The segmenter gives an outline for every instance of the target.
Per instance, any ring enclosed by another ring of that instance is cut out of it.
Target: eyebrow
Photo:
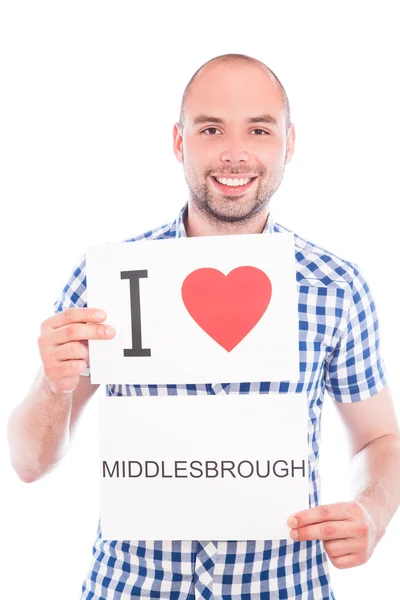
[[[253,117],[247,117],[244,122],[251,123],[264,123],[271,124],[277,126],[278,124],[276,119],[272,116],[268,114],[264,114]],[[222,118],[200,114],[193,120],[193,124],[196,125],[206,123],[214,123],[221,124],[225,123]]]

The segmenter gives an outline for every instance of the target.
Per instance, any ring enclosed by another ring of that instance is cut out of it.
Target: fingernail
[[[298,539],[299,535],[297,530],[293,530],[291,533],[292,538],[294,539]]]
[[[95,313],[94,318],[97,319],[102,320],[106,318],[106,314],[102,311],[100,311]]]
[[[287,520],[288,525],[292,528],[296,528],[298,526],[298,522],[296,518],[294,517],[289,517],[288,522]]]
[[[110,337],[114,336],[115,332],[115,329],[113,327],[109,326],[106,329],[106,334],[109,338]]]

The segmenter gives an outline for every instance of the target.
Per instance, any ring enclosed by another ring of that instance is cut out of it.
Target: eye
[[[263,134],[270,135],[270,133],[268,131],[260,129],[257,128],[257,129],[252,130],[255,131],[262,132]]]
[[[214,127],[210,127],[202,131],[202,133],[206,133],[205,132],[213,130],[214,131],[220,131],[216,128]],[[212,134],[208,134],[206,135],[210,135]]]
[[[213,132],[219,132],[219,130],[217,128],[213,127],[209,127],[201,132],[201,133],[205,133],[207,135],[215,135],[215,133],[210,133]],[[256,135],[269,135],[271,134],[267,131],[259,128],[255,129],[254,128],[253,132],[259,132],[261,133]],[[206,132],[211,132],[209,133]]]

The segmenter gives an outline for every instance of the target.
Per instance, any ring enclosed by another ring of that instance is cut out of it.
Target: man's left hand
[[[377,529],[378,529],[371,516],[359,502],[354,501],[319,506],[293,514],[288,520],[288,525],[293,528],[290,532],[291,537],[296,541],[317,540],[322,540],[325,550],[334,566],[338,568],[348,568],[361,565],[367,562],[380,538]],[[292,521],[293,517],[297,519],[297,525]]]

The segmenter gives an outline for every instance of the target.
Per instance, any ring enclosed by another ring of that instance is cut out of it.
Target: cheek
[[[183,152],[186,159],[190,164],[195,165],[199,165],[203,164],[208,153],[208,149],[198,142],[191,141],[190,143],[186,143],[183,148]]]
[[[275,143],[277,144],[270,144],[260,149],[257,155],[257,156],[261,163],[265,165],[266,167],[275,165],[278,166],[284,161],[285,155],[285,150],[281,144]]]
[[[218,154],[198,144],[185,148],[183,156],[186,167],[195,176],[203,178],[218,165]]]

